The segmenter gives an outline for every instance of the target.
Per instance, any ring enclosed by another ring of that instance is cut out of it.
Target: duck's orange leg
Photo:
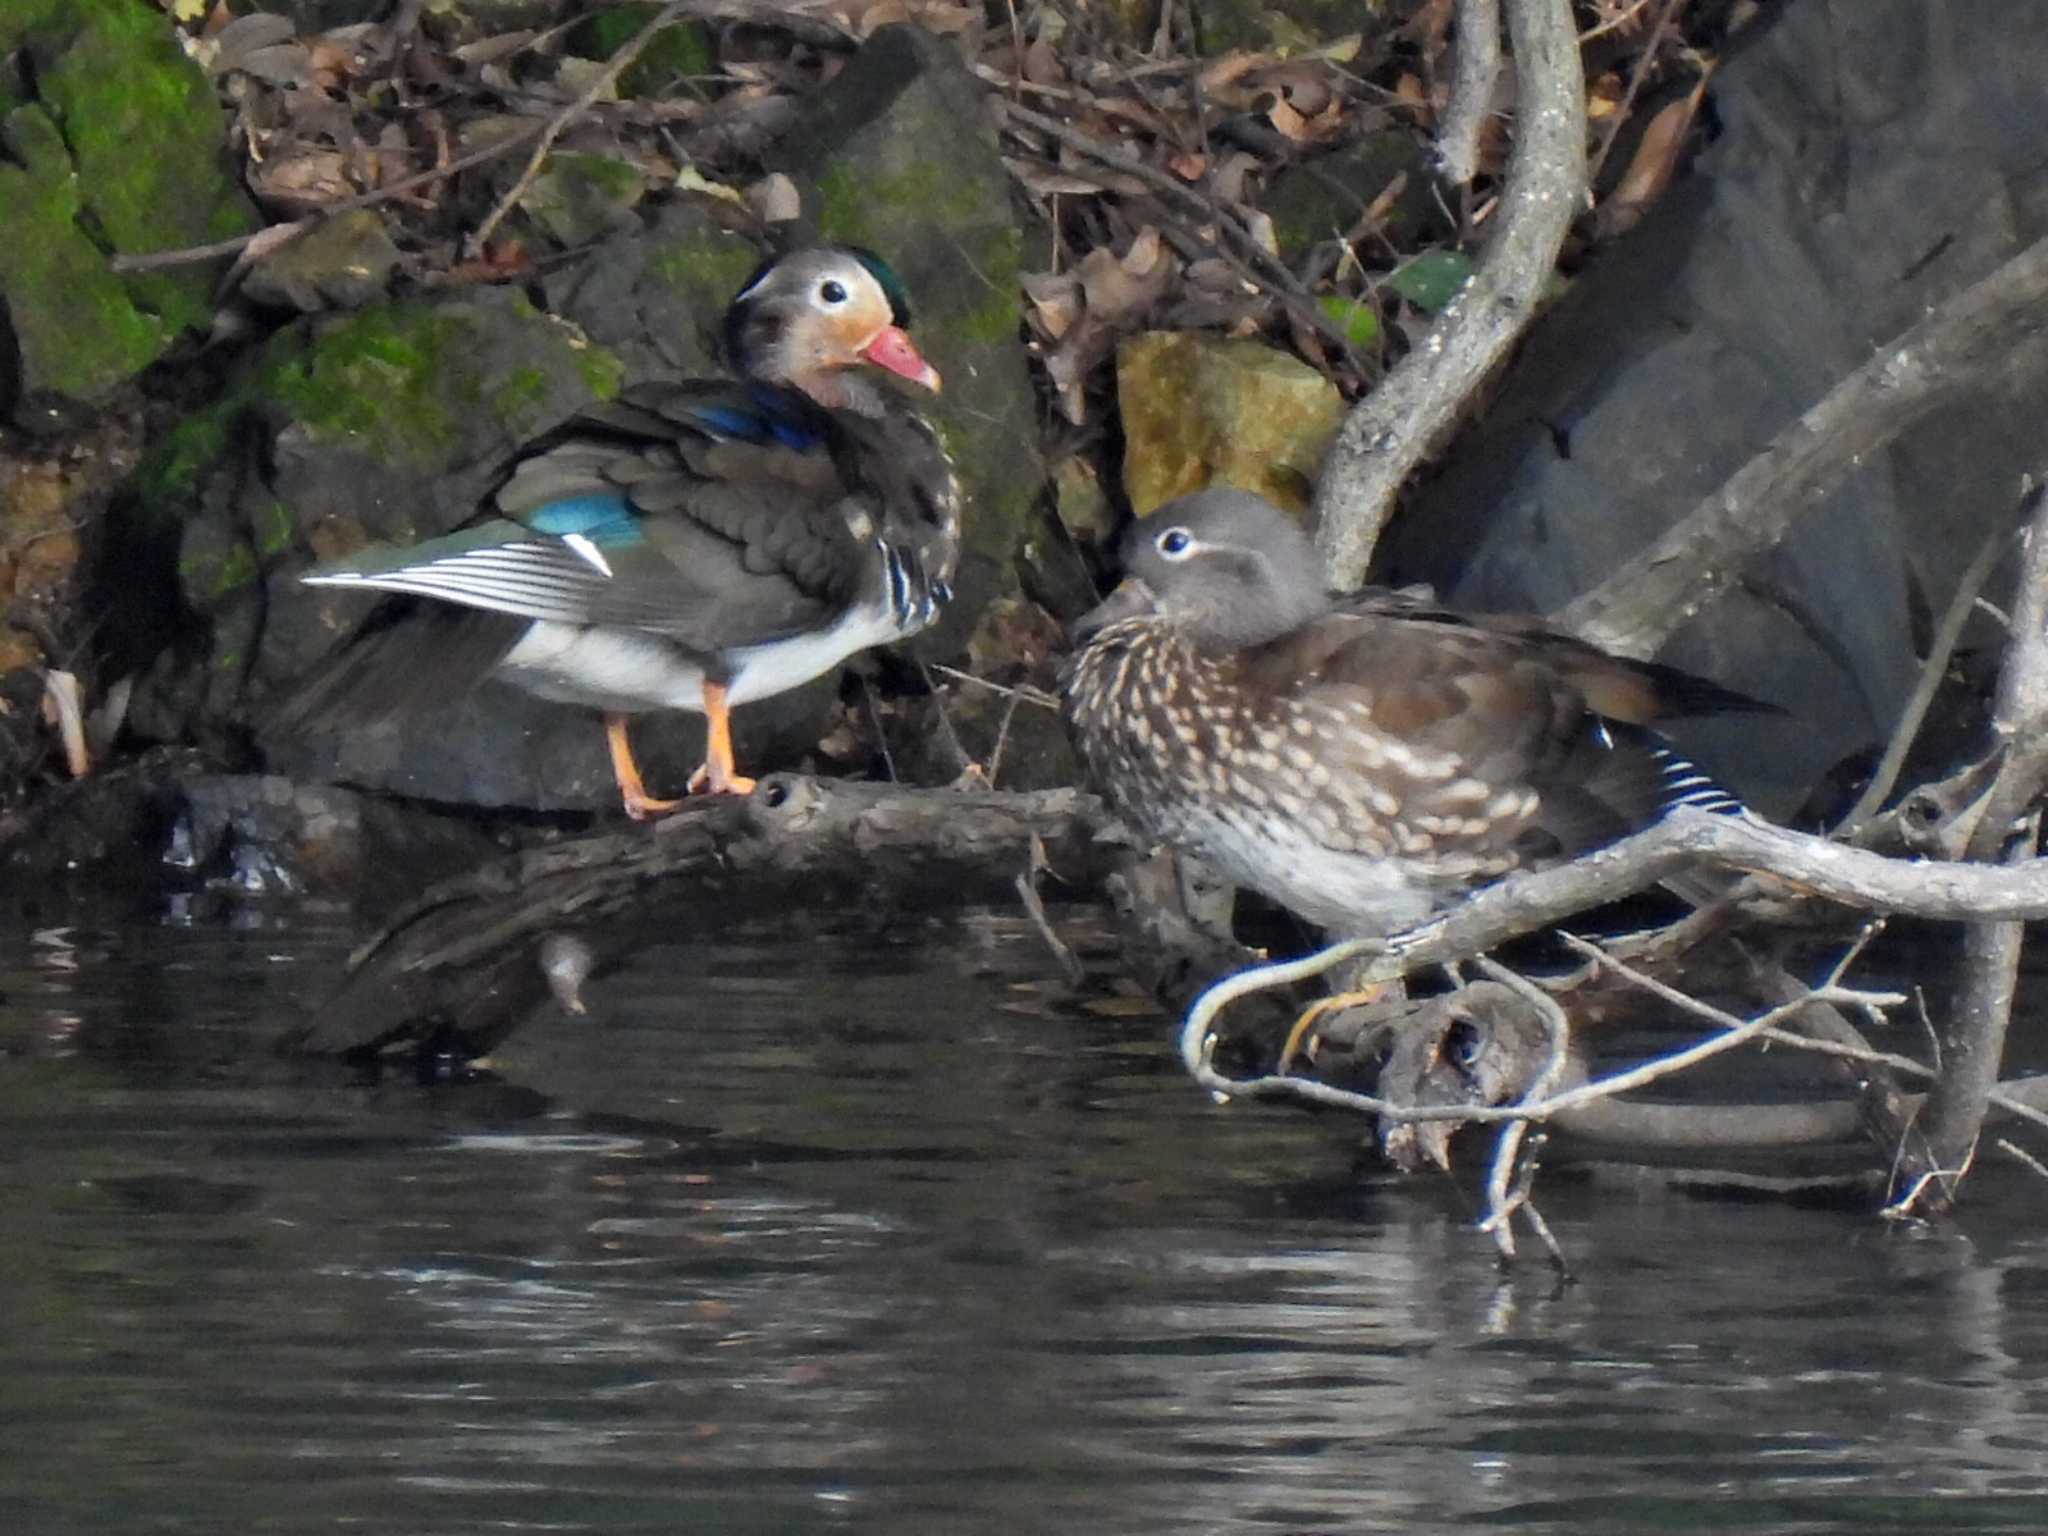
[[[688,787],[690,793],[748,794],[756,787],[756,780],[737,774],[730,731],[730,710],[725,685],[707,681],[703,685],[704,711],[707,723],[707,754],[705,763],[692,775]]]
[[[620,790],[626,812],[632,819],[641,820],[674,809],[681,801],[657,799],[648,794],[631,751],[627,730],[628,716],[608,711],[604,717],[608,745],[615,778]]]
[[[1276,1076],[1287,1076],[1295,1058],[1309,1041],[1314,1026],[1324,1019],[1349,1008],[1369,1006],[1384,999],[1390,990],[1386,983],[1376,983],[1357,990],[1347,991],[1322,998],[1309,1005],[1296,1019],[1282,1047],[1278,1062],[1274,1070]]]

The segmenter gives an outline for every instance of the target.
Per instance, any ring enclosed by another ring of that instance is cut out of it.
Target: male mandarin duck
[[[444,537],[401,549],[374,548],[308,573],[306,584],[407,594],[436,602],[386,605],[288,710],[296,720],[371,719],[428,705],[491,674],[544,698],[602,710],[614,773],[628,814],[638,819],[674,807],[645,790],[626,735],[629,715],[661,707],[699,710],[707,716],[708,754],[689,788],[744,793],[754,784],[735,769],[729,709],[800,686],[861,650],[909,637],[929,625],[948,598],[959,552],[960,496],[950,459],[897,380],[936,391],[941,380],[907,334],[908,303],[893,273],[869,251],[817,246],[765,263],[735,297],[724,319],[724,345],[738,380],[637,384],[586,410],[527,449],[494,497],[496,515]]]
[[[1216,488],[1165,504],[1130,530],[1123,586],[1075,627],[1080,646],[1063,675],[1063,710],[1082,761],[1120,813],[1147,835],[1194,854],[1231,879],[1342,935],[1388,935],[1420,922],[1473,886],[1524,867],[1560,860],[1651,823],[1680,803],[1736,814],[1743,808],[1646,725],[1671,714],[1766,710],[1773,707],[1671,668],[1615,657],[1535,621],[1455,614],[1417,597],[1377,589],[1337,598],[1325,593],[1316,547],[1292,519],[1254,495]]]

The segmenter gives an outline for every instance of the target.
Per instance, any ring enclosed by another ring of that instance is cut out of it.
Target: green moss
[[[709,290],[716,293],[716,303],[723,305],[732,298],[760,264],[761,254],[746,240],[730,236],[712,236],[667,244],[650,256],[645,270],[664,285],[689,296]]]
[[[573,349],[573,359],[586,387],[595,400],[607,400],[615,398],[623,384],[625,369],[623,361],[608,349],[584,342]]]
[[[12,53],[31,35],[44,29],[51,18],[60,14],[71,0],[0,0],[0,56]]]
[[[296,524],[289,507],[281,500],[273,498],[263,504],[255,516],[253,529],[256,553],[264,558],[275,555],[291,547],[296,539]]]
[[[558,243],[568,248],[592,243],[626,220],[647,191],[647,180],[637,166],[616,158],[597,154],[558,152],[549,157],[546,167],[521,197],[521,207]]]
[[[496,416],[518,435],[524,435],[537,425],[549,393],[548,376],[538,367],[516,369],[495,383],[490,392],[490,405]]]
[[[981,186],[974,178],[949,174],[935,157],[884,174],[843,161],[829,165],[816,180],[819,197],[818,226],[825,238],[887,249],[907,223],[970,226],[988,222],[989,215],[980,197]]]
[[[319,433],[364,438],[379,453],[431,466],[458,434],[454,409],[483,403],[484,385],[467,363],[469,326],[462,319],[431,305],[405,302],[362,311],[322,333],[303,354],[286,357],[267,370],[264,387],[297,420]]]
[[[986,345],[1002,345],[1016,342],[1020,320],[1020,280],[1022,236],[1013,226],[1006,224],[989,231],[973,255],[975,269],[988,283],[981,300],[965,313],[949,320],[950,327],[963,339]]]
[[[61,49],[39,44],[37,84],[41,98],[61,127],[77,170],[85,218],[109,245],[125,252],[210,244],[257,228],[253,206],[222,167],[223,118],[205,74],[181,52],[158,10],[128,0],[72,0],[50,20],[75,29]],[[159,316],[172,330],[203,326],[211,319],[214,268],[203,266],[132,275],[125,281],[136,303]]]
[[[180,559],[178,570],[181,586],[188,599],[203,609],[222,596],[257,580],[260,574],[255,553],[248,544],[237,542],[224,549],[190,553]]]
[[[619,80],[619,93],[629,99],[671,94],[681,82],[711,74],[716,63],[709,31],[699,22],[679,22],[661,29]],[[568,34],[569,51],[587,59],[608,60],[644,27],[659,8],[652,4],[637,4],[606,11],[581,22]]]
[[[24,390],[92,403],[161,354],[168,341],[160,325],[132,305],[128,293],[78,227],[79,192],[65,147],[54,121],[38,107],[22,107],[7,115],[0,135],[21,166],[0,165],[0,207],[6,207],[7,236],[0,244],[0,293],[12,318]]]
[[[196,499],[202,479],[225,455],[246,405],[239,397],[232,397],[185,419],[156,441],[145,453],[130,482],[145,508],[153,512],[172,512]]]

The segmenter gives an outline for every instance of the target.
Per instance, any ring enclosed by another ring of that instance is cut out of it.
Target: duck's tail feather
[[[357,630],[284,699],[267,721],[267,731],[295,734],[342,730],[429,711],[474,687],[500,663],[529,627],[529,619],[432,601],[398,598],[381,603]]]

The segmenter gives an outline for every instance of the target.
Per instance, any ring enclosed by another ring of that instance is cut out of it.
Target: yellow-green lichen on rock
[[[1339,390],[1297,358],[1257,341],[1179,332],[1150,332],[1128,339],[1118,349],[1117,367],[1118,400],[1126,441],[1124,472],[1126,493],[1134,511],[1143,516],[1168,499],[1217,483],[1252,491],[1296,512],[1306,507],[1324,456],[1346,409]]]

